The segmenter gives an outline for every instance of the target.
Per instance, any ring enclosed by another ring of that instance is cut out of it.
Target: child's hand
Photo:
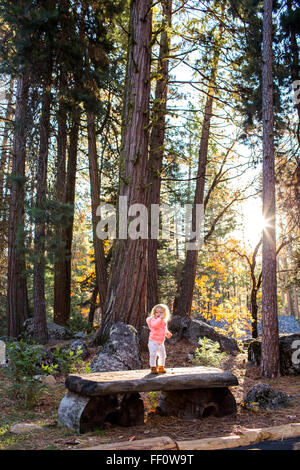
[[[166,334],[166,336],[168,339],[172,337],[172,333],[168,331]]]

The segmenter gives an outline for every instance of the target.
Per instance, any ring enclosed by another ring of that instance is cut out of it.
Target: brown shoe
[[[157,367],[151,367],[151,373],[153,374],[157,374],[158,372]]]
[[[163,366],[158,366],[158,373],[166,373],[167,372]]]

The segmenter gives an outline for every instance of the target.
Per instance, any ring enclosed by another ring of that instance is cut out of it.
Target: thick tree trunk
[[[97,221],[96,211],[100,203],[100,182],[98,166],[95,123],[95,115],[91,112],[87,112],[88,143],[89,164],[90,184],[92,214],[93,236],[93,240],[95,260],[96,278],[99,295],[99,300],[100,306],[103,312],[107,291],[107,274],[106,265],[103,242],[102,240],[98,238],[96,233]]]
[[[150,0],[132,0],[130,10],[130,21],[127,69],[124,101],[122,143],[120,174],[121,184],[120,195],[127,198],[127,208],[136,203],[148,206],[148,194],[147,190],[148,176],[147,167],[149,132],[148,128],[149,120],[150,76],[152,23],[152,4]],[[136,240],[124,236],[124,238],[115,240],[114,259],[112,265],[105,308],[100,328],[98,332],[96,341],[100,341],[107,336],[110,325],[117,321],[122,321],[135,327],[139,330],[145,321],[147,306],[148,240],[140,238]]]
[[[166,26],[161,35],[160,42],[160,49],[157,73],[160,77],[157,81],[156,86],[153,113],[153,118],[154,122],[150,136],[149,153],[149,205],[154,204],[159,204],[160,200],[161,174],[164,152],[165,128],[165,122],[167,98],[168,86],[168,67],[169,63],[168,58],[170,50],[170,34],[168,30],[171,26],[172,10],[172,0],[164,0],[162,3]],[[148,284],[147,305],[148,311],[159,302],[158,295],[157,249],[158,243],[156,239],[149,238],[148,265]]]
[[[25,173],[26,147],[26,120],[28,96],[29,84],[29,77],[26,72],[18,78],[17,85],[17,93],[15,109],[15,126],[13,147],[11,181],[9,222],[8,241],[8,280],[7,303],[8,337],[17,337],[21,331],[23,322],[27,317],[27,298],[25,268],[25,262],[23,254],[24,246],[24,195]]]
[[[280,375],[279,362],[279,344],[278,331],[277,298],[276,257],[275,205],[275,167],[274,162],[273,107],[273,86],[272,63],[272,8],[273,4],[272,0],[264,0],[263,29],[263,53],[262,86],[263,94],[262,98],[263,126],[263,215],[268,224],[263,231],[262,260],[262,347],[261,370],[262,376],[270,378]]]

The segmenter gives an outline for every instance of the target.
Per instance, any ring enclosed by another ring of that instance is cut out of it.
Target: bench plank
[[[221,388],[238,385],[238,380],[230,371],[226,371],[218,368],[198,366],[199,367],[172,368],[168,369],[166,374],[151,374],[149,369],[122,371],[104,372],[88,374],[72,374],[68,376],[65,383],[67,389],[82,396],[101,396],[118,393],[126,393],[156,391],[181,390],[186,390],[206,388]]]

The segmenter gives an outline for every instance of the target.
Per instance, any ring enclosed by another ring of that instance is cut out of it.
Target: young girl
[[[150,316],[146,319],[150,332],[148,345],[150,356],[150,361],[151,373],[165,373],[166,371],[164,367],[166,358],[166,353],[164,343],[165,337],[169,338],[173,335],[167,330],[167,323],[170,318],[170,313],[169,309],[166,305],[162,304],[158,304],[151,309]],[[158,357],[158,369],[156,365],[157,355]]]

